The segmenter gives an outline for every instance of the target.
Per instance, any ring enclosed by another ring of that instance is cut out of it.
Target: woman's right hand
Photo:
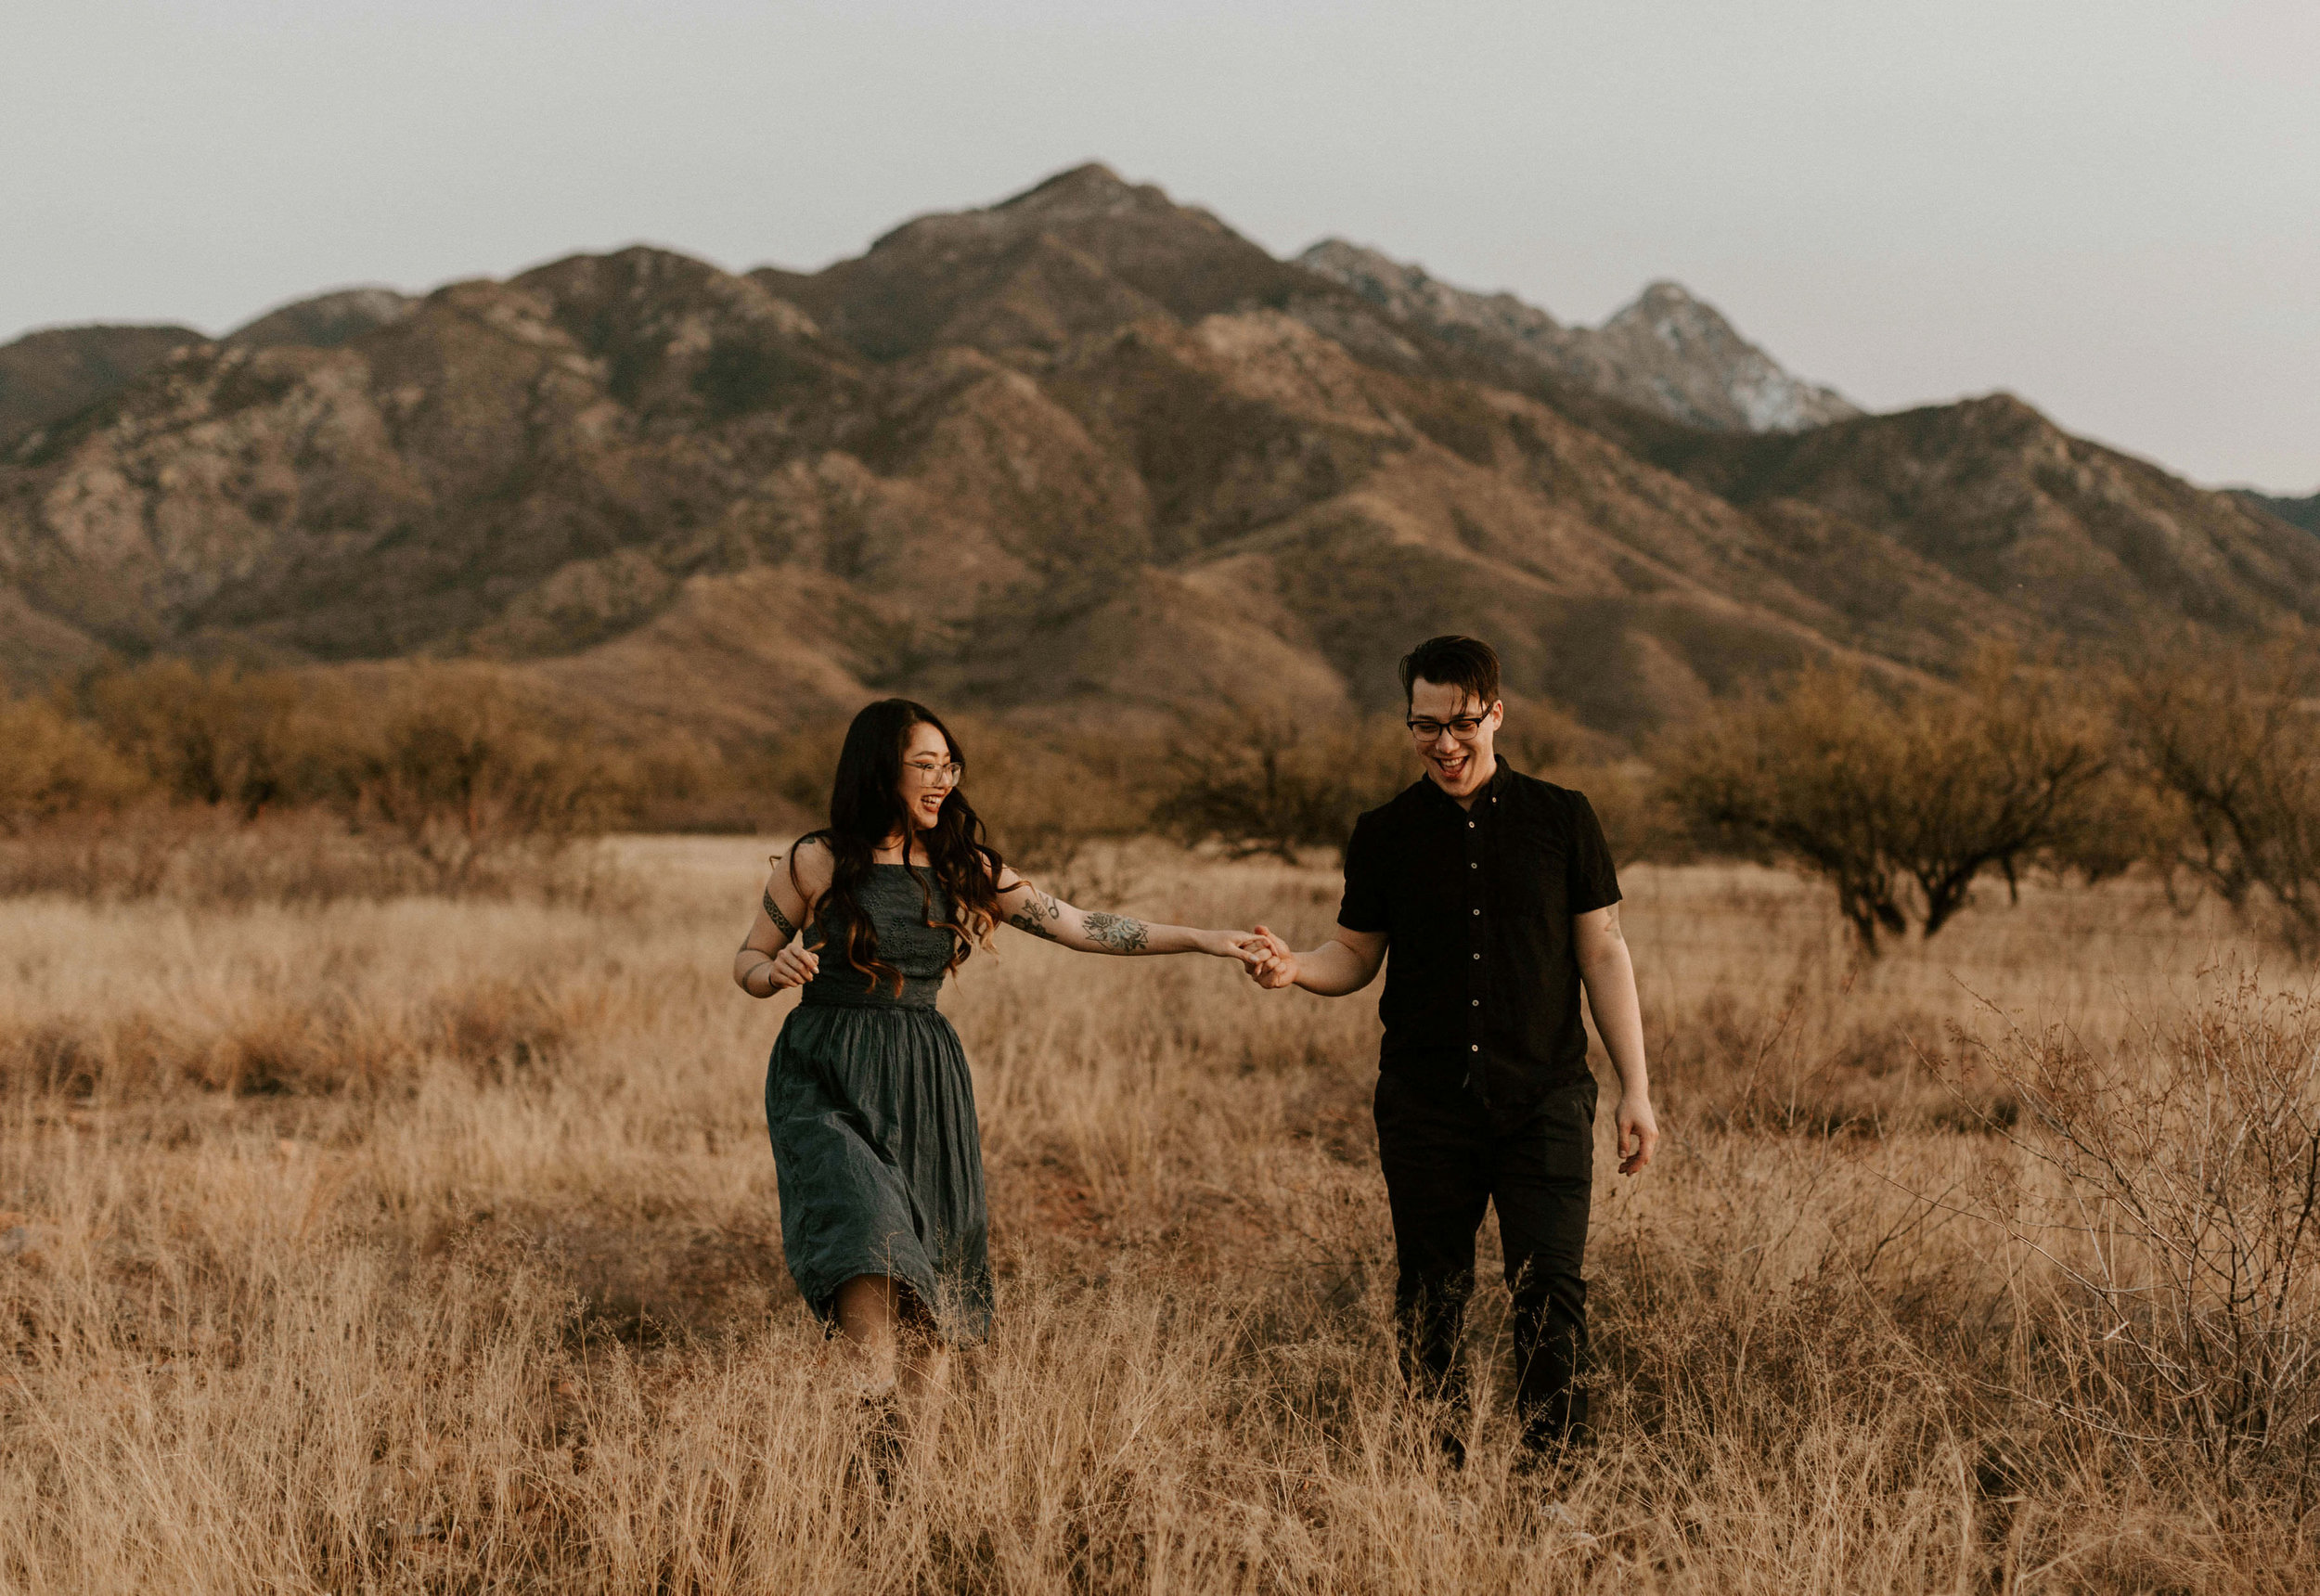
[[[802,985],[814,977],[818,970],[818,956],[794,940],[780,949],[773,958],[770,974],[770,992]]]

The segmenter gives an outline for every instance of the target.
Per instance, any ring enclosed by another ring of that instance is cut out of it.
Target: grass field
[[[1558,1480],[1517,1476],[1502,1390],[1485,1403],[1469,1467],[1446,1473],[1396,1395],[1390,1352],[1391,1244],[1368,1113],[1374,1002],[1259,992],[1219,961],[1080,957],[1012,934],[944,997],[975,1065],[1001,1281],[993,1342],[966,1359],[943,1434],[882,1491],[857,1466],[857,1407],[785,1276],[760,1100],[765,1057],[788,1001],[752,1003],[728,979],[767,848],[743,840],[636,839],[614,844],[629,887],[563,904],[411,898],[288,908],[15,898],[0,917],[0,1590],[31,1592],[294,1590],[2242,1591],[2320,1587],[2312,1432],[2217,1463],[2156,1408],[2136,1421],[2049,1267],[1988,1217],[2018,1152],[2004,1062],[2058,1023],[2100,1059],[2157,1057],[2190,1024],[2223,1036],[2288,1024],[2241,981],[2259,957],[2211,912],[2179,918],[2146,885],[1997,894],[1935,941],[1856,970],[1823,897],[1781,875],[1727,865],[1630,870],[1625,882],[1667,1142],[1644,1178],[1621,1180],[1601,1152],[1590,1268],[1600,1446]],[[1334,870],[1198,861],[1152,846],[1104,862],[1105,907],[1317,935],[1335,916]],[[1503,1293],[1491,1281],[1470,1333],[1503,1386]],[[2307,1268],[2283,1310],[2314,1316]],[[1542,1511],[1563,1500],[1588,1540]]]

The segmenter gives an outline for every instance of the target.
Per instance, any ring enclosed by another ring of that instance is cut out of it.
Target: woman
[[[804,987],[773,1048],[766,1090],[787,1264],[807,1304],[857,1353],[870,1394],[884,1409],[900,1369],[904,1401],[923,1412],[947,1390],[949,1345],[981,1339],[987,1330],[991,1295],[984,1178],[969,1070],[953,1027],[933,1005],[943,978],[1005,923],[1078,951],[1123,955],[1198,951],[1255,961],[1263,944],[1252,935],[1149,923],[1073,907],[1005,868],[960,786],[964,756],[940,720],[919,703],[890,698],[864,708],[850,725],[833,781],[829,826],[800,840],[768,877],[753,927],[735,958],[733,979],[754,998]]]

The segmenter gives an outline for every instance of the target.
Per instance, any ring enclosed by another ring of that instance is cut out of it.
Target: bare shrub
[[[599,832],[624,813],[635,778],[617,757],[596,747],[576,728],[554,726],[522,705],[498,674],[479,666],[432,665],[411,669],[395,684],[353,764],[357,776],[347,809],[357,825],[387,828],[427,868],[438,888],[457,891],[504,871],[509,855],[553,856],[575,837]]]
[[[2184,1442],[2226,1490],[2252,1469],[2288,1470],[2320,1487],[2320,1002],[2309,996],[2265,995],[2246,979],[2180,1023],[2102,1051],[2060,1030],[2034,1035],[2008,1025],[1996,1041],[1974,1045],[1970,1060],[2006,1088],[2018,1118],[1982,1117],[2021,1154],[2017,1163],[1987,1165],[1971,1208],[2049,1271],[2029,1328],[2046,1332],[2025,1354],[2020,1393],[2071,1424],[2162,1446]],[[2035,1291],[2041,1277],[2017,1262],[2016,1277]]]
[[[226,665],[206,672],[183,660],[166,659],[91,676],[79,694],[97,731],[119,754],[142,770],[156,790],[179,802],[237,807],[249,816],[277,804],[318,801],[342,793],[348,774],[346,740],[358,706],[342,685],[328,676],[280,672],[241,673]]]
[[[2150,785],[2170,806],[2175,823],[2161,835],[2160,862],[2186,872],[2238,911],[2255,913],[2269,933],[2307,955],[2320,946],[2320,715],[2314,712],[2314,670],[2309,641],[2288,637],[2254,655],[2212,646],[2185,645],[2159,654],[2129,673],[2120,694],[2120,718],[2127,745]]]
[[[1123,844],[1151,826],[1150,782],[1162,756],[1151,740],[1083,731],[1028,737],[1019,728],[976,717],[962,717],[952,724],[971,753],[963,783],[1006,859],[1068,899],[1085,904],[1115,905],[1137,888],[1137,873]]]
[[[135,770],[86,726],[49,701],[0,701],[0,834],[15,835],[27,828],[78,810],[106,807],[133,795],[142,784]]]
[[[1995,872],[2014,886],[2026,867],[2064,863],[2074,844],[2105,823],[2099,788],[2111,765],[2104,726],[2051,682],[1993,654],[1983,658],[1958,690],[1922,689],[1893,703],[1851,671],[1817,667],[1799,674],[1781,698],[1751,697],[1718,708],[1668,749],[1663,765],[1666,798],[1702,835],[1795,864],[1835,886],[1841,912],[1866,953],[1875,955],[1880,933],[1902,935],[1914,919],[1929,938],[1969,903],[1978,880]]]
[[[280,809],[246,821],[234,812],[148,802],[112,812],[74,811],[0,838],[0,899],[45,893],[106,904],[154,899],[202,907],[376,901],[418,895],[509,897],[610,907],[633,897],[637,883],[599,850],[529,843],[495,848],[470,859],[464,875],[447,882],[440,867],[388,830],[353,829],[338,815],[317,808]]]
[[[194,838],[218,829],[208,813],[148,802],[110,813],[80,807],[50,817],[41,825],[22,827],[0,840],[0,897],[49,892],[103,903],[156,896],[165,890]]]
[[[1233,858],[1267,854],[1294,864],[1302,847],[1344,847],[1358,816],[1408,783],[1411,768],[1410,739],[1405,729],[1385,717],[1345,725],[1315,727],[1254,712],[1238,712],[1191,727],[1172,743],[1165,760],[1165,790],[1154,808],[1154,820],[1168,833],[1190,843],[1216,841]]]

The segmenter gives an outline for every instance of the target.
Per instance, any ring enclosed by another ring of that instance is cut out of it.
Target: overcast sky
[[[356,281],[415,289],[644,239],[733,266],[825,264],[915,212],[990,201],[1090,157],[1206,207],[1278,253],[1334,233],[1419,261],[1452,283],[1514,290],[1566,320],[1599,321],[1655,277],[1682,280],[1791,367],[1877,409],[2010,388],[2076,429],[2200,479],[2305,494],[2320,486],[2320,5],[2314,0],[1685,0],[1112,5],[1100,0],[884,0],[743,5],[713,0],[0,0],[0,341],[37,325],[165,319],[219,331],[279,301]]]

